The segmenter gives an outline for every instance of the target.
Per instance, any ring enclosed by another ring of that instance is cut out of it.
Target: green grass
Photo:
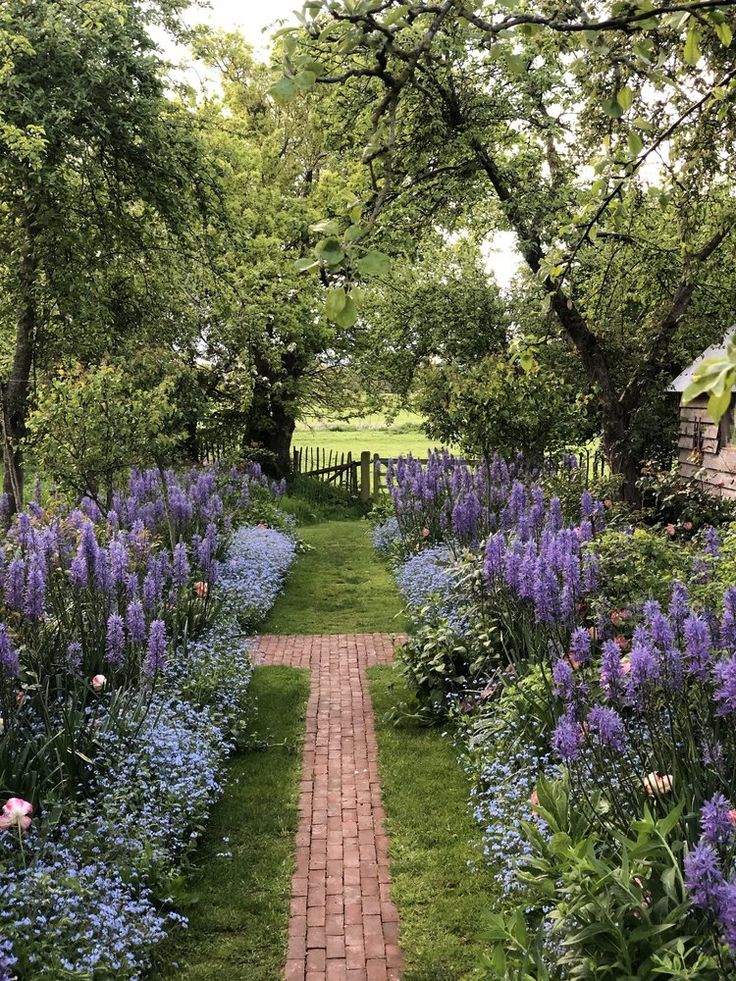
[[[293,872],[298,796],[305,711],[309,688],[309,671],[275,666],[255,668],[251,689],[256,701],[251,742],[263,741],[265,748],[241,752],[233,758],[225,795],[216,807],[196,859],[201,872],[190,884],[197,901],[188,912],[190,924],[189,930],[175,935],[163,946],[158,959],[163,966],[152,976],[154,980],[207,981],[220,977],[229,981],[278,981],[285,957],[291,879]],[[230,850],[232,858],[217,856]]]
[[[453,746],[437,729],[424,727],[408,718],[397,725],[385,718],[387,712],[411,697],[405,681],[394,667],[376,667],[368,670],[370,691],[375,711],[380,774],[387,819],[394,901],[398,907],[401,927],[401,944],[407,960],[404,981],[465,981],[484,977],[479,961],[487,948],[485,940],[492,900],[499,890],[483,861],[478,828],[467,805],[469,786],[456,758]]]
[[[309,419],[299,423],[293,438],[293,448],[319,448],[347,454],[350,450],[355,458],[363,451],[368,451],[372,454],[378,453],[382,458],[393,457],[411,452],[421,458],[425,458],[431,442],[421,429],[422,417],[415,413],[403,411],[389,425],[384,415],[374,414],[343,421],[324,419]]]
[[[376,556],[371,539],[371,526],[365,521],[332,521],[300,529],[300,535],[312,549],[299,557],[285,592],[277,601],[268,620],[263,626],[263,633],[288,634],[378,632],[400,632],[406,627],[401,612],[402,604],[388,569]]]

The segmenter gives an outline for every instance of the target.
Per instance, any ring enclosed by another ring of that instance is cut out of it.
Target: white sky
[[[229,29],[240,29],[255,48],[264,48],[268,38],[262,32],[280,18],[295,23],[294,11],[301,8],[301,0],[209,0],[209,10],[193,8],[188,19],[192,21],[203,21],[218,27]]]
[[[257,51],[262,53],[267,49],[269,34],[280,26],[276,21],[296,22],[293,12],[302,7],[302,0],[209,0],[207,8],[193,7],[187,19],[192,23],[205,22],[226,30],[240,30]],[[484,251],[489,271],[493,272],[501,288],[507,287],[523,260],[514,245],[514,235],[509,232],[501,232],[492,237]]]

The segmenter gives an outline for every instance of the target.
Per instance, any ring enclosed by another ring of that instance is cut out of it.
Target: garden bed
[[[394,516],[376,530],[376,545],[391,558],[414,628],[402,654],[404,669],[425,716],[449,723],[473,787],[470,804],[482,831],[488,863],[499,889],[487,897],[492,919],[483,963],[488,976],[550,978],[694,977],[713,980],[734,974],[736,870],[735,745],[736,679],[736,531],[724,507],[719,529],[698,525],[686,513],[660,524],[647,512],[634,513],[588,491],[572,465],[540,471],[499,460],[476,471],[444,453],[423,466],[400,460],[391,476]]]
[[[243,727],[245,698],[252,672],[247,633],[266,615],[280,590],[297,548],[291,534],[273,527],[240,525],[263,514],[287,527],[274,508],[272,488],[256,468],[245,472],[133,475],[128,488],[105,517],[91,500],[70,511],[61,501],[33,505],[15,520],[5,540],[2,781],[15,802],[5,804],[0,887],[1,978],[72,977],[139,978],[145,973],[154,946],[186,919],[176,910],[181,870],[204,831],[210,810],[220,794],[225,764]]]

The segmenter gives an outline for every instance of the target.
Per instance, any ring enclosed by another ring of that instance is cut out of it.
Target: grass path
[[[451,741],[436,728],[428,728],[409,718],[397,724],[385,718],[391,709],[412,698],[405,681],[393,666],[368,668],[369,687],[374,707],[380,777],[386,814],[393,898],[399,910],[401,943],[406,959],[404,981],[474,981],[485,976],[480,963],[486,949],[492,899],[499,889],[483,860],[479,831],[468,806],[469,785],[458,763]]]
[[[256,748],[236,754],[231,764],[225,795],[215,808],[196,859],[202,873],[189,882],[195,904],[186,910],[191,922],[187,932],[177,932],[163,947],[157,960],[164,966],[151,976],[157,981],[212,981],[215,977],[235,981],[278,981],[284,957],[294,855],[294,838],[298,824],[298,796],[306,705],[309,689],[309,671],[287,667],[256,667],[251,685],[256,708],[249,736]]]
[[[285,592],[278,600],[270,616],[261,629],[263,634],[302,634],[378,632],[401,633],[406,625],[401,613],[402,604],[389,571],[376,555],[372,545],[371,527],[367,521],[330,521],[300,529],[300,534],[311,550],[300,556]]]

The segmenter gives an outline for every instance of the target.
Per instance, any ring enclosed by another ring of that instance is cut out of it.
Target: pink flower
[[[621,658],[621,668],[624,675],[628,675],[631,669],[630,656],[626,655]]]
[[[91,684],[94,690],[98,692],[103,690],[106,685],[107,681],[106,676],[102,674],[96,674],[91,680]]]
[[[267,526],[263,523],[260,523],[256,526],[260,529],[265,529],[266,527]]]
[[[660,774],[654,771],[643,777],[642,782],[649,796],[663,795],[671,791],[673,783],[673,779],[671,775],[667,774]]]
[[[539,804],[539,798],[536,789],[532,791],[529,799],[532,806],[531,809],[533,814],[537,814],[536,808]]]
[[[17,828],[21,831],[27,830],[31,824],[31,814],[33,810],[32,804],[21,798],[14,798],[9,799],[4,805],[0,814],[0,828],[4,829]]]
[[[675,535],[676,531],[675,525],[669,522],[665,527],[665,529],[667,536],[672,537]]]
[[[736,809],[732,809],[728,811],[727,817],[729,821],[732,825],[736,825]]]
[[[203,598],[207,597],[208,593],[208,583],[200,581],[195,584],[195,592],[198,598]]]
[[[427,539],[430,535],[430,531],[427,527],[423,527],[421,533],[423,538]]]

